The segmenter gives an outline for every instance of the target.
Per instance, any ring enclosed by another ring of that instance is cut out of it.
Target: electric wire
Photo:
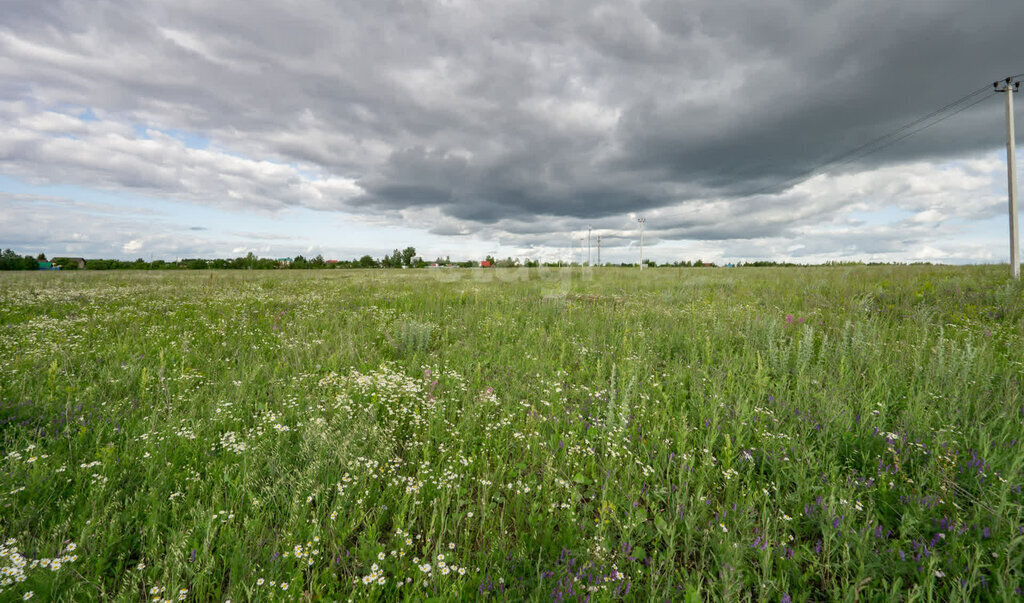
[[[792,183],[803,181],[832,167],[839,167],[867,157],[934,126],[993,97],[993,88],[987,84],[929,113],[854,148],[831,157],[815,165],[808,170],[790,178],[763,187],[741,196],[754,197],[771,190],[785,189]],[[655,214],[661,218],[671,218],[681,214],[677,212]],[[1014,79],[1024,76],[1023,72],[1008,79]]]
[[[746,195],[755,196],[773,189],[783,188],[791,183],[805,180],[821,172],[826,168],[842,166],[876,153],[894,144],[929,128],[992,97],[991,92],[977,100],[963,105],[978,95],[987,91],[991,91],[991,87],[985,86],[922,117],[914,120],[888,133],[860,146],[835,156],[794,177],[766,186]],[[929,123],[925,123],[949,111],[951,112]],[[926,124],[916,129],[908,130],[923,123]]]

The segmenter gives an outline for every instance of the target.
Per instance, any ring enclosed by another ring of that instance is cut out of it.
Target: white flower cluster
[[[247,447],[246,443],[238,438],[237,434],[231,430],[221,435],[220,440],[220,444],[221,448],[226,449],[239,454],[246,451]]]
[[[75,562],[78,557],[74,552],[78,546],[73,542],[68,543],[62,551],[60,556],[53,558],[29,559],[20,553],[16,545],[16,540],[12,538],[6,540],[0,548],[0,560],[6,561],[7,565],[0,567],[0,593],[13,584],[26,581],[27,572],[39,568],[48,569],[53,572],[59,571],[63,565]]]

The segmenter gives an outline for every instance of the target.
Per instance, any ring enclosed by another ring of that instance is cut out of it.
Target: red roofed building
[[[483,267],[490,267],[492,266],[491,262],[487,261],[488,260],[484,260],[480,262],[480,266]]]

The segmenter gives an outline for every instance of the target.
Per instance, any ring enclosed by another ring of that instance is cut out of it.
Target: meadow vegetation
[[[399,600],[495,598],[513,600],[1006,600],[1024,588],[1024,395],[1024,298],[1003,267],[883,267],[550,270],[0,273],[0,599],[126,600]]]

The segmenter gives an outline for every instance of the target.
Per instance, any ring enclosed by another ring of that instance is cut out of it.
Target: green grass
[[[0,551],[5,574],[0,598],[139,600],[153,596],[191,600],[500,599],[639,600],[1005,600],[1024,587],[1024,395],[1024,298],[1003,267],[838,267],[775,269],[530,270],[0,274],[0,540],[15,539]]]

